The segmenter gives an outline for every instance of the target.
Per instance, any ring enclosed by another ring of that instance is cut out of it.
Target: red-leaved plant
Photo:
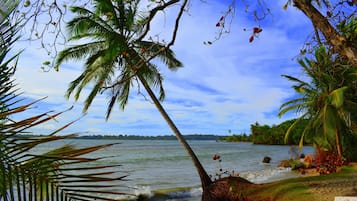
[[[333,152],[324,151],[323,149],[319,148],[316,149],[315,162],[317,170],[320,174],[327,174],[334,173],[337,171],[338,167],[340,167],[346,163],[344,159],[340,157],[337,153]]]

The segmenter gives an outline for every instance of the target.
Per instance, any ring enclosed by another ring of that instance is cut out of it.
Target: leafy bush
[[[334,173],[337,171],[338,167],[340,167],[345,164],[345,160],[342,158],[336,153],[332,152],[328,152],[319,148],[316,150],[315,161],[316,167],[318,172],[321,174],[327,174]]]

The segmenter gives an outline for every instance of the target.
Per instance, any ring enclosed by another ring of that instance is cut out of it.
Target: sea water
[[[174,140],[106,140],[74,139],[67,139],[60,142],[56,142],[43,146],[37,147],[34,152],[40,153],[65,143],[73,144],[81,147],[98,145],[112,143],[119,143],[90,154],[89,157],[103,157],[112,156],[96,162],[102,165],[121,164],[115,169],[118,175],[128,175],[125,181],[120,181],[120,185],[126,186],[123,190],[129,193],[138,195],[141,194],[152,198],[152,200],[158,200],[155,196],[155,192],[166,192],[167,196],[161,200],[193,201],[200,200],[201,191],[199,177],[193,164],[181,144]],[[254,183],[261,183],[297,176],[287,168],[279,168],[278,165],[281,160],[292,158],[290,152],[291,146],[265,145],[255,145],[251,143],[235,143],[215,141],[188,141],[204,167],[213,180],[218,178],[219,176],[238,175],[245,178]],[[268,156],[272,159],[269,164],[262,163],[264,156]],[[304,147],[303,153],[313,153],[312,147]],[[212,160],[215,154],[220,155],[220,160]]]

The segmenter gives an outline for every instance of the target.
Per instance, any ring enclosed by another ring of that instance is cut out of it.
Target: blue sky
[[[229,129],[232,133],[239,134],[243,132],[250,133],[250,125],[256,122],[271,125],[293,118],[294,114],[278,118],[277,113],[280,105],[295,96],[290,83],[280,75],[287,74],[301,78],[303,75],[299,66],[295,60],[303,44],[312,32],[311,23],[302,13],[291,6],[285,11],[281,9],[286,0],[269,2],[272,15],[260,22],[254,22],[252,15],[244,12],[244,5],[241,1],[237,1],[237,10],[232,24],[230,33],[211,45],[203,45],[204,41],[212,40],[218,31],[215,25],[228,5],[218,0],[208,0],[206,4],[200,1],[193,1],[189,13],[185,14],[173,49],[178,59],[183,62],[184,67],[175,72],[170,71],[160,65],[160,72],[165,76],[164,85],[166,92],[166,99],[162,104],[183,134],[208,134],[227,135]],[[114,109],[109,120],[105,121],[106,108],[108,100],[105,94],[96,98],[86,115],[82,117],[82,102],[85,97],[85,92],[77,103],[73,98],[67,100],[64,96],[68,84],[81,73],[83,61],[71,62],[62,66],[60,71],[42,72],[40,67],[44,61],[49,60],[47,55],[38,42],[21,41],[15,48],[26,48],[20,59],[15,77],[28,101],[49,96],[35,106],[27,115],[36,114],[47,110],[62,111],[74,105],[72,110],[67,112],[57,119],[39,127],[33,131],[45,133],[78,118],[83,117],[63,133],[84,132],[81,134],[91,134],[166,135],[173,134],[153,104],[145,99],[145,92],[138,93],[137,89],[133,90],[128,104],[124,111],[120,110],[118,104]],[[159,35],[160,39],[166,38],[171,29],[172,12],[168,11],[154,22],[150,35]],[[264,31],[252,43],[248,42],[251,32],[248,30],[260,24]]]

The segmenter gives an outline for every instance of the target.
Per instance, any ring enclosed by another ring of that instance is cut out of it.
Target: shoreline
[[[297,178],[286,179],[274,182],[255,185],[255,187],[246,189],[241,189],[240,193],[247,196],[250,200],[289,201],[332,201],[335,197],[344,196],[351,196],[357,200],[357,163],[352,163],[348,165],[342,166],[339,172],[325,175],[318,175],[314,173],[302,175]],[[237,183],[234,185],[238,186],[241,184]]]
[[[202,189],[200,186],[184,186],[186,187],[167,188],[152,190],[148,191],[146,188],[143,192],[136,194],[140,195],[142,200],[151,201],[164,201],[168,200],[181,201],[181,200],[188,201],[201,201]],[[276,167],[274,168],[252,171],[242,172],[239,176],[252,182],[256,184],[262,184],[274,182],[294,178],[298,178],[302,175],[297,172],[291,170],[291,168]]]
[[[340,172],[327,175],[317,175],[313,173],[301,174],[292,170],[293,177],[289,177],[287,178],[282,175],[270,179],[263,183],[255,183],[260,187],[254,190],[254,192],[249,192],[256,196],[255,198],[258,200],[265,196],[269,197],[269,200],[283,201],[287,200],[292,201],[308,201],[312,200],[319,201],[330,201],[339,196],[350,196],[357,199],[357,162],[348,166],[344,166]],[[155,190],[151,192],[151,196],[147,197],[144,195],[142,200],[153,201],[165,201],[169,200],[182,201],[200,201],[202,192],[202,189],[198,186],[193,186],[191,187],[186,187],[162,189]],[[252,189],[246,189],[249,191]]]

